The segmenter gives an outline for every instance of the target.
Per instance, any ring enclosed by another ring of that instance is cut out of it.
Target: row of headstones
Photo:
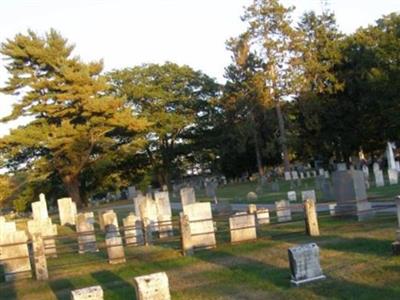
[[[288,249],[288,256],[291,278],[290,282],[294,285],[298,286],[313,281],[325,279],[326,277],[323,273],[320,262],[320,254],[319,247],[314,243],[308,243],[310,244],[299,245]],[[164,272],[160,272],[147,275],[135,277],[133,281],[137,300],[169,300],[171,299],[168,275]],[[104,294],[101,286],[94,286],[90,287],[71,291],[71,300],[85,300],[89,299],[94,300],[104,300]]]
[[[317,171],[314,170],[302,172],[299,172],[295,170],[290,172],[288,171],[284,172],[284,177],[286,181],[302,179],[316,177],[319,175],[320,176],[325,176],[323,177],[328,178],[330,177],[329,172],[321,168]]]
[[[180,214],[181,237],[182,241],[182,249],[184,254],[192,254],[195,249],[199,249],[216,248],[216,243],[215,230],[211,206],[210,202],[203,202],[201,203],[193,203],[184,205],[183,210]],[[256,205],[250,204],[247,212],[239,212],[229,217],[229,230],[232,243],[242,242],[250,240],[255,240],[257,237],[257,226],[263,224],[270,224],[270,214],[268,209],[257,209]],[[310,198],[304,201],[304,210],[305,214],[306,230],[309,235],[314,236],[319,235],[319,231],[315,200]],[[291,210],[289,201],[282,200],[275,202],[276,214],[278,222],[287,222],[292,220]]]

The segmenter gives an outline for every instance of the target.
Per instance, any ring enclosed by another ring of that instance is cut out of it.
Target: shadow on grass
[[[137,299],[132,297],[132,295],[135,295],[135,290],[132,284],[126,281],[122,278],[110,271],[101,271],[97,272],[91,273],[92,278],[94,278],[99,285],[103,288],[105,295],[105,299]]]
[[[391,245],[392,241],[386,240],[375,239],[367,238],[359,238],[361,237],[353,238],[345,238],[337,236],[323,236],[324,242],[319,244],[321,248],[345,252],[373,255],[384,257],[388,257],[391,256]]]
[[[58,300],[69,300],[71,291],[75,289],[75,287],[71,282],[70,280],[66,279],[59,279],[57,280],[49,281],[49,285],[54,294]]]

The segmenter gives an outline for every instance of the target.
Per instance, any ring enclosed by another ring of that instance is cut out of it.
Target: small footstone
[[[75,290],[71,291],[71,300],[104,300],[103,291],[101,287],[102,286],[91,286],[93,287],[89,287]]]

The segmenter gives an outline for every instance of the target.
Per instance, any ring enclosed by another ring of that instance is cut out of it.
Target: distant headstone
[[[360,221],[373,215],[371,208],[371,204],[368,202],[367,197],[364,175],[362,171],[350,171],[338,171],[334,172],[332,177],[335,198],[337,203],[336,211],[336,215],[345,215],[347,216],[356,215]]]
[[[124,233],[124,237],[125,243],[127,246],[136,245],[134,246],[141,245],[142,245],[144,241],[143,234],[142,222],[141,221],[137,216],[132,213],[131,212],[128,216],[123,219]]]
[[[291,173],[289,172],[284,172],[284,177],[286,181],[292,180],[291,179]]]
[[[98,223],[101,230],[105,230],[105,227],[103,215],[106,213],[113,212],[113,210],[111,209],[102,209],[97,211],[98,217],[99,222]]]
[[[217,195],[216,193],[218,185],[218,182],[212,180],[208,180],[204,182],[205,188],[206,196],[209,197],[214,200],[215,203],[217,203]]]
[[[319,175],[321,176],[325,176],[325,170],[322,168],[321,167],[318,171]]]
[[[376,171],[380,171],[380,165],[376,162],[374,162],[373,165],[373,170],[374,174]]]
[[[363,165],[362,168],[362,169],[364,176],[366,179],[367,181],[369,178],[369,169],[367,165]]]
[[[261,209],[256,210],[257,224],[261,225],[268,224],[270,223],[270,219],[269,210],[268,208],[261,208]]]
[[[104,298],[104,294],[102,289],[101,286],[91,286],[93,287],[81,288],[83,289],[78,289],[71,291],[71,300],[103,300]]]
[[[325,171],[325,178],[328,179],[330,178],[330,174],[329,171]]]
[[[398,171],[395,169],[388,169],[388,176],[390,185],[398,184]]]
[[[142,202],[146,200],[146,197],[141,194],[138,194],[134,199],[134,203],[135,215],[139,217],[141,217],[140,206]]]
[[[255,240],[257,238],[256,229],[256,225],[255,214],[239,213],[234,215],[229,218],[229,226],[230,230],[231,242],[233,243],[251,240]]]
[[[165,272],[155,273],[149,275],[134,277],[134,283],[136,295],[136,300],[170,300],[171,298],[169,288],[169,284],[167,275]]]
[[[184,214],[188,216],[188,219],[190,223],[190,230],[191,234],[192,244],[194,248],[206,248],[215,247],[216,243],[212,213],[211,208],[211,204],[208,202],[203,202],[201,203],[194,203],[183,206],[183,210]]]
[[[48,214],[47,205],[44,195],[45,194],[40,194],[40,201],[34,202],[31,204],[32,212],[33,219],[38,220],[45,220],[49,218]]]
[[[247,200],[249,201],[253,201],[258,199],[258,197],[256,193],[254,192],[249,192],[246,197]]]
[[[297,201],[297,198],[296,191],[290,191],[286,194],[288,195],[288,200],[291,201]]]
[[[300,179],[304,179],[305,177],[305,176],[304,172],[300,172]]]
[[[77,213],[77,209],[75,201],[74,203],[71,198],[62,198],[57,200],[60,220],[61,225],[75,225],[75,217]]]
[[[316,198],[315,190],[305,190],[307,191],[302,191],[301,193],[302,197],[302,201],[305,201],[307,199],[313,199],[314,201],[318,200]]]
[[[112,210],[107,210],[101,214],[102,224],[103,228],[105,229],[107,225],[112,225],[117,229],[119,228],[118,219],[116,213],[111,209]]]
[[[347,169],[347,167],[346,163],[337,163],[336,166],[337,171],[346,171]]]
[[[305,283],[323,279],[327,278],[323,274],[320,264],[319,251],[319,247],[315,243],[306,244],[294,247],[288,249],[288,253],[290,265],[291,273],[291,283],[297,286]]]
[[[377,171],[374,171],[375,181],[376,187],[382,187],[384,186],[384,182],[383,171],[379,170],[375,170]]]
[[[194,189],[191,187],[185,187],[180,190],[181,203],[183,207],[184,206],[190,204],[196,203],[196,198]]]
[[[163,191],[161,192],[155,192],[154,195],[157,212],[158,215],[167,216],[172,216],[171,204],[170,203],[169,195],[168,191]]]
[[[277,219],[278,219],[278,222],[284,222],[291,221],[292,217],[291,216],[291,212],[290,205],[289,201],[284,200],[280,200],[275,202]]]
[[[85,213],[81,213],[77,214],[76,219],[76,229],[78,237],[78,241],[79,253],[81,254],[89,252],[97,252],[98,250],[96,242],[96,237],[94,227],[94,216],[93,212],[87,212]]]
[[[128,200],[132,201],[137,195],[137,192],[135,186],[129,186],[128,189]]]
[[[299,177],[297,171],[292,171],[291,174],[292,179],[295,180],[299,179]]]
[[[274,192],[279,192],[280,188],[279,187],[279,183],[277,182],[272,182],[271,185],[271,191]]]
[[[146,222],[145,226],[151,231],[149,232],[157,232],[158,230],[158,216],[156,203],[153,199],[146,197],[146,199],[140,203],[140,219]]]

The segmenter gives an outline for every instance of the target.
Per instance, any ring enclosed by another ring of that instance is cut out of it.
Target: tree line
[[[23,211],[39,192],[46,192],[56,197],[67,194],[80,205],[84,205],[89,197],[107,191],[115,191],[132,184],[143,188],[150,184],[167,185],[184,177],[189,170],[236,177],[245,172],[257,172],[263,177],[269,168],[281,165],[287,170],[296,162],[323,161],[345,161],[361,152],[372,158],[380,155],[387,141],[400,141],[400,92],[400,14],[394,13],[384,16],[374,24],[348,35],[339,31],[333,12],[305,12],[296,24],[292,19],[293,7],[285,7],[277,0],[256,0],[245,10],[242,19],[247,25],[246,30],[226,43],[233,61],[225,70],[226,83],[222,84],[200,71],[170,62],[129,67],[104,73],[102,61],[88,63],[73,55],[73,46],[54,29],[42,36],[32,31],[19,34],[1,44],[0,52],[4,56],[9,77],[1,93],[13,95],[16,100],[12,112],[0,121],[5,122],[25,117],[31,120],[0,139],[0,164],[8,172],[0,177],[1,201],[13,200],[14,206]]]

